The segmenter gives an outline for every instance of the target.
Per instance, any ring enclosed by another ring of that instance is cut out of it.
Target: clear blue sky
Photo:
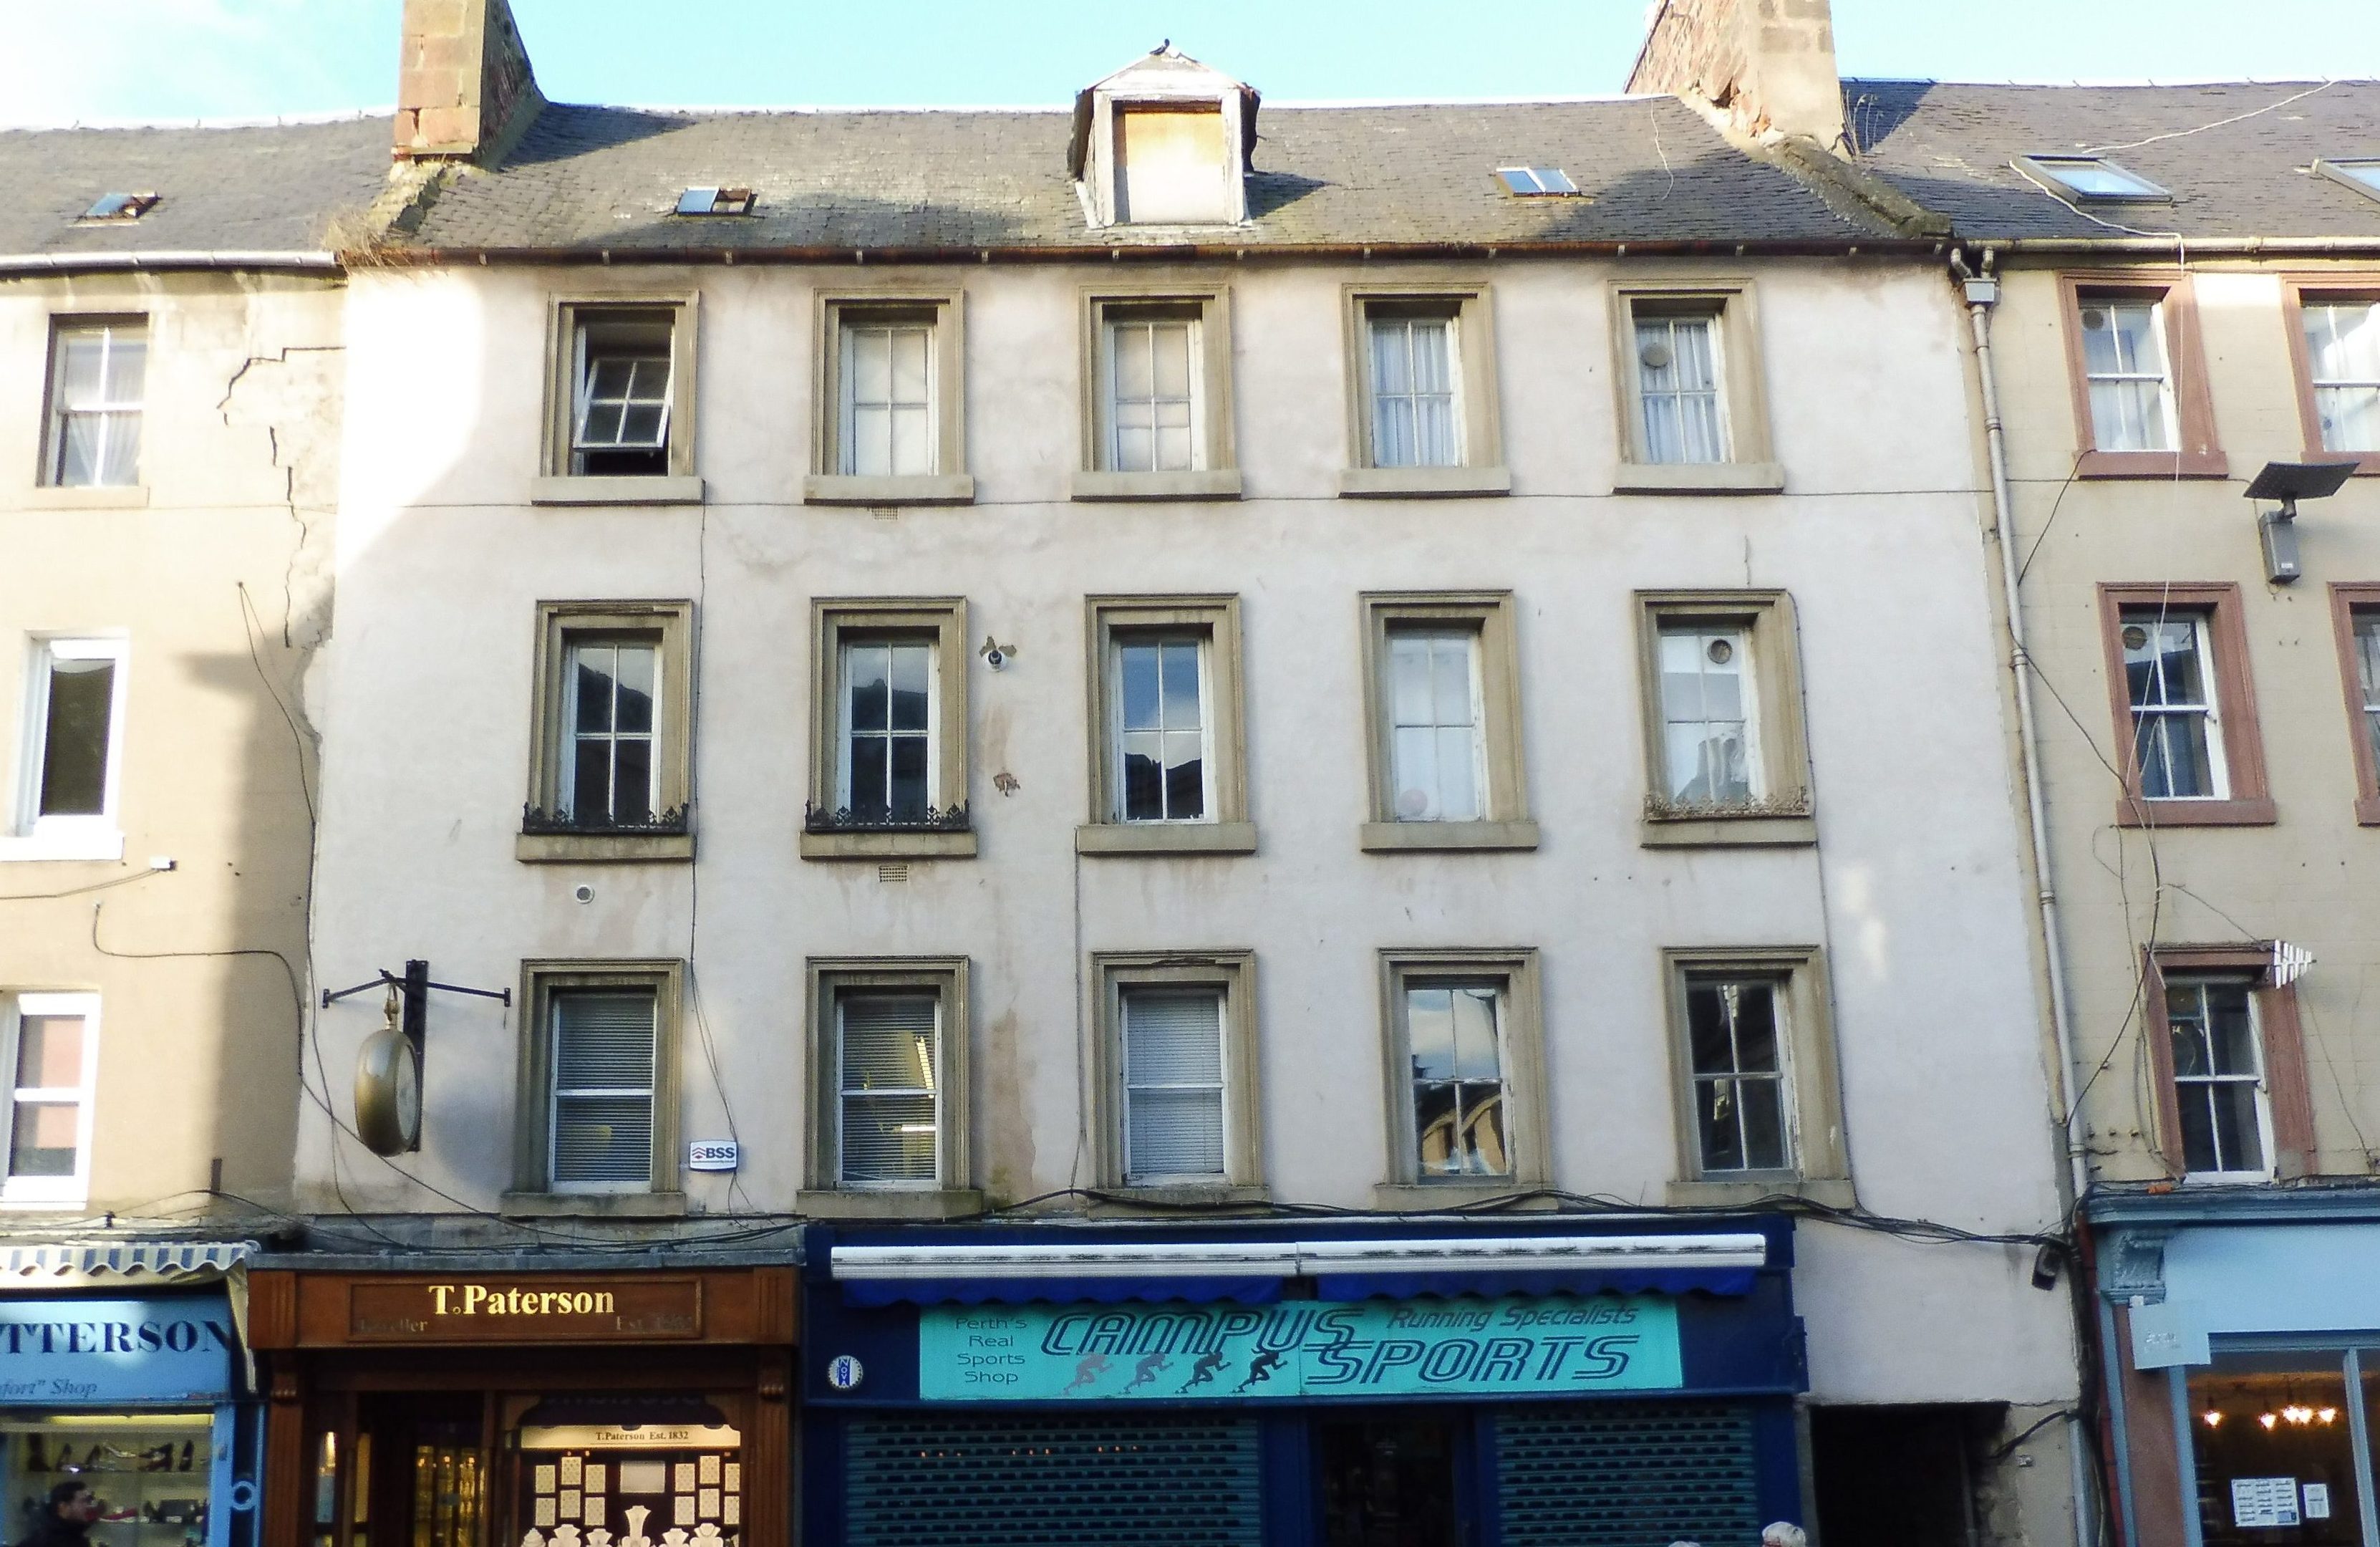
[[[512,0],[546,93],[556,100],[686,105],[1063,104],[1073,91],[1170,36],[1180,48],[1255,84],[1276,101],[1594,94],[1621,88],[1643,27],[1641,0]],[[0,124],[323,114],[389,105],[400,0],[0,0]],[[1834,0],[1840,59],[1845,73],[1989,80],[2284,79],[2380,75],[2380,0]]]

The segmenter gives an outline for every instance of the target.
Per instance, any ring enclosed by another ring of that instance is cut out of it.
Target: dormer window
[[[1245,184],[1258,99],[1255,91],[1165,46],[1078,94],[1068,163],[1088,222],[1095,229],[1123,225],[1165,226],[1234,225],[1247,219]]]
[[[159,201],[161,196],[154,192],[110,192],[98,199],[79,218],[84,221],[128,222],[138,219]]]
[[[1116,112],[1117,217],[1122,224],[1223,224],[1234,219],[1232,181],[1236,168],[1228,155],[1220,104],[1122,104]]]

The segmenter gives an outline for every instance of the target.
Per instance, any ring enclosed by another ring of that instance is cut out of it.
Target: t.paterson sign
[[[232,1356],[237,1343],[227,1304],[220,1296],[195,1298],[0,1300],[0,1405],[79,1405],[228,1398],[232,1386]]]
[[[1264,1307],[1192,1305],[938,1307],[920,1312],[918,1393],[924,1400],[984,1400],[1249,1399],[1334,1396],[1490,1395],[1676,1389],[1682,1383],[1675,1302],[1659,1295],[1354,1302],[1296,1301]]]

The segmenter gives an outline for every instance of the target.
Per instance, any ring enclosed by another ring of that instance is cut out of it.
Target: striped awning
[[[127,1286],[205,1283],[224,1279],[259,1248],[252,1241],[132,1240],[101,1244],[75,1243],[9,1244],[0,1247],[0,1295],[90,1286]]]

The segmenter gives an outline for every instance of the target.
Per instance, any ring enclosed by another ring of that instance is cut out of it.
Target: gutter
[[[377,248],[352,256],[359,266],[440,266],[451,264],[692,264],[696,263],[870,264],[1215,261],[1276,258],[1293,261],[1399,259],[1479,261],[1514,257],[1744,256],[1888,257],[1937,259],[1949,250],[1947,239],[1864,237],[1859,238],[1754,243],[1730,240],[1546,240],[1524,238],[1504,242],[1392,242],[1359,243],[1212,242],[1118,246],[864,248],[816,245],[706,249],[670,247]]]
[[[2068,1164],[2068,1197],[2078,1214],[2088,1190],[2087,1162],[2079,1129],[2079,1102],[2069,1098],[2076,1066],[2062,938],[2051,868],[2036,714],[2032,695],[2003,420],[2000,415],[1991,338],[1992,309],[1999,298],[1992,252],[1985,250],[1980,274],[1970,270],[1961,252],[1952,251],[1949,268],[1961,284],[1971,323],[1985,423],[1994,527],[2000,555],[2019,726],[2019,737],[2051,1019],[2058,1060],[2054,1094],[2062,1111],[2060,1136]],[[2069,1421],[2070,1477],[2078,1538],[2089,1529],[2095,1502],[2086,1471],[2084,1419],[2079,1409]],[[2124,1529],[2133,1530],[2128,1475],[2119,1477]],[[2068,1265],[2070,1273],[2082,1273],[2084,1265],[2078,1251]],[[2112,1400],[2121,1402],[2120,1386],[2115,1387]],[[2103,1340],[2102,1350],[2112,1359],[2112,1351]]]
[[[0,275],[78,272],[202,270],[277,270],[334,273],[344,268],[343,256],[332,252],[161,250],[157,251],[15,255],[0,256]]]
[[[2206,256],[2315,255],[2372,256],[2380,253],[2380,236],[2343,238],[2264,237],[2240,238],[2022,238],[1979,241],[1985,253],[2047,253],[2069,254],[2119,253],[2191,254]]]

